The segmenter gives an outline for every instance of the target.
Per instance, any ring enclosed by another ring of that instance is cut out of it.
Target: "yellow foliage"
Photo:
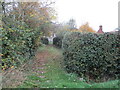
[[[81,32],[97,32],[90,27],[88,22],[86,23],[81,26],[80,27],[78,31]]]
[[[3,56],[3,54],[0,54],[0,56]]]
[[[14,68],[14,66],[11,66],[11,68]]]
[[[90,27],[88,22],[86,23],[82,25],[81,25],[79,29],[75,29],[71,30],[70,29],[66,29],[66,31],[75,32],[83,32],[81,33],[89,32],[93,32],[93,33],[97,31],[93,30],[94,29]]]
[[[18,22],[20,20],[22,20],[26,23],[31,27],[33,28],[38,27],[43,24],[49,22],[46,20],[50,20],[48,21],[55,19],[54,10],[54,9],[47,6],[43,6],[44,3],[40,2],[20,2],[19,5],[19,7],[14,7],[14,10],[16,11],[11,12],[11,14],[15,14],[17,17]]]

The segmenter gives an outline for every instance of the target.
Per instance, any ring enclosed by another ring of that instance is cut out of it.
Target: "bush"
[[[117,34],[111,34],[107,33],[103,34],[94,34],[90,33],[82,34],[78,32],[72,32],[72,33],[65,35],[65,36],[63,40],[63,46],[64,54],[63,52],[64,57],[64,61],[66,69],[69,72],[74,72],[81,76],[89,77],[89,79],[98,80],[101,78],[117,78],[118,74],[118,61],[120,58],[119,54],[119,50],[118,46],[120,43],[119,39]]]
[[[47,37],[42,37],[41,40],[42,43],[46,45],[50,44],[49,43],[49,41]]]
[[[65,34],[69,33],[69,31],[62,31],[60,32],[59,32],[55,35],[57,36],[53,38],[53,45],[54,45],[59,48],[63,47],[62,46],[62,41],[64,37]]]
[[[38,32],[34,30],[26,28],[21,29],[19,28],[20,29],[16,28],[12,28],[8,27],[6,28],[0,28],[1,33],[2,31],[1,39],[2,37],[1,43],[2,41],[2,53],[0,53],[2,56],[1,63],[0,67],[2,67],[2,69],[6,69],[12,66],[17,66],[24,63],[27,59],[28,60],[34,56],[36,51],[40,44],[39,41],[40,43],[40,36]]]
[[[53,40],[53,45],[54,45],[59,48],[63,47],[62,46],[62,38],[60,37],[54,37]]]

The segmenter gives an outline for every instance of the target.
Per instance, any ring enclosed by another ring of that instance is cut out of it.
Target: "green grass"
[[[84,80],[82,81],[81,82],[75,74],[69,74],[66,72],[65,71],[63,67],[62,67],[63,65],[61,64],[63,59],[62,54],[62,50],[54,48],[55,47],[49,47],[43,46],[45,47],[39,48],[39,50],[40,52],[45,51],[46,51],[46,50],[52,54],[53,54],[53,57],[51,57],[47,59],[48,63],[46,65],[47,68],[45,69],[46,73],[42,74],[47,78],[40,79],[42,78],[40,78],[35,74],[27,76],[27,80],[20,86],[18,87],[21,88],[26,88],[24,87],[28,88],[33,87],[48,88],[118,88],[118,80],[111,81],[102,83],[97,83],[89,84],[84,81]]]
[[[49,80],[49,82],[46,82],[42,83],[42,87],[47,87],[54,88],[52,87],[61,88],[65,88],[63,87],[68,88],[80,88],[89,87],[89,85],[85,83],[78,80],[77,81],[77,76],[74,74],[67,74],[63,69],[62,67],[61,69],[61,65],[60,62],[62,59],[63,58],[58,55],[61,54],[60,52],[63,52],[57,49],[51,48],[48,50],[55,55],[57,55],[59,56],[55,58],[56,59],[50,58],[47,60],[49,61],[47,65],[48,68],[46,69],[47,73],[45,73],[45,75]],[[81,85],[78,84],[81,83]]]
[[[96,83],[91,86],[91,88],[120,88],[119,84],[118,86],[119,80],[112,80],[114,81],[110,81],[101,83]]]

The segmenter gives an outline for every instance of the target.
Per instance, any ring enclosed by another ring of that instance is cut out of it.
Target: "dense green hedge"
[[[47,37],[42,37],[41,40],[42,43],[46,45],[50,44],[49,43],[49,41]]]
[[[53,45],[55,45],[57,47],[61,48],[62,46],[62,38],[60,37],[54,37],[53,40]]]
[[[0,32],[2,32],[1,38],[3,39],[1,39],[2,45],[2,50],[1,57],[2,55],[1,63],[0,67],[1,65],[2,69],[6,69],[12,66],[16,66],[22,64],[27,60],[28,60],[33,56],[34,56],[37,49],[40,44],[40,32],[39,32],[36,30],[34,30],[26,28],[21,29],[19,28],[3,27],[5,28],[0,28]]]
[[[90,33],[82,34],[78,32],[72,32],[72,33],[65,35],[64,39],[63,40],[63,46],[64,54],[63,52],[64,57],[64,61],[66,69],[69,72],[74,72],[81,76],[84,76],[89,78],[90,79],[98,80],[101,78],[107,79],[108,78],[117,78],[118,76],[118,63],[120,59],[119,50],[120,41],[117,34],[111,34],[107,33],[103,34],[96,34]]]
[[[53,45],[54,45],[59,48],[63,47],[62,46],[62,41],[65,35],[66,34],[70,32],[68,31],[63,30],[63,31],[56,33],[56,37],[53,38]]]

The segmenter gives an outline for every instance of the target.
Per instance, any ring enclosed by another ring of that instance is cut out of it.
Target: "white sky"
[[[102,25],[103,27],[103,31],[105,32],[109,31],[113,31],[114,29],[118,27],[118,4],[119,0],[56,0],[56,5],[55,5],[58,16],[58,21],[61,22],[65,22],[69,20],[70,18],[74,18],[76,21],[78,27],[85,23],[85,22],[89,22],[89,24],[93,29],[97,31],[99,29],[99,25]]]

